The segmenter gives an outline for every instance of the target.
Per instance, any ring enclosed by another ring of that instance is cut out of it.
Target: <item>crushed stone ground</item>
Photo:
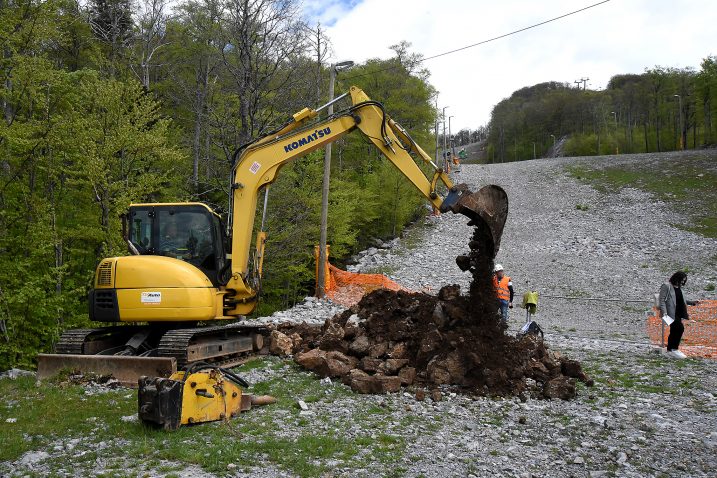
[[[312,432],[329,432],[345,437],[367,436],[376,441],[387,435],[405,443],[389,470],[384,463],[365,462],[361,467],[347,467],[339,460],[330,460],[331,476],[431,476],[586,477],[715,476],[717,460],[717,362],[700,359],[676,362],[659,354],[646,341],[643,316],[649,305],[540,298],[538,321],[545,328],[548,347],[581,362],[596,386],[580,389],[575,401],[470,397],[441,386],[442,399],[417,401],[413,393],[381,395],[349,395],[332,401],[320,399],[309,404],[309,413],[262,408],[256,410],[257,417],[272,417],[280,423],[271,436],[293,437]],[[564,173],[567,165],[609,166],[635,161],[659,163],[680,159],[677,153],[609,157],[553,159],[483,166],[464,165],[458,179],[475,187],[494,183],[506,188],[512,205],[498,258],[522,294],[530,286],[545,295],[566,296],[626,297],[649,300],[661,282],[677,268],[690,267],[687,295],[696,299],[710,297],[703,287],[715,280],[717,242],[672,226],[688,221],[683,213],[641,191],[629,188],[610,193],[599,192]],[[453,267],[453,258],[466,252],[464,239],[472,232],[461,217],[448,215],[427,219],[396,244],[357,256],[356,269],[371,272],[378,265],[407,288],[437,292],[442,286],[455,283],[468,290],[471,276]],[[30,452],[16,461],[0,463],[0,476],[48,475],[60,463],[73,463],[76,452],[121,449],[124,443],[100,444],[87,437],[57,439],[57,445]],[[300,306],[261,320],[268,324],[290,321],[319,325],[343,309],[335,304],[308,299]],[[194,466],[174,463],[184,472],[164,473],[134,456],[128,474],[212,476]],[[286,471],[266,463],[249,465],[217,476],[293,476]],[[248,373],[251,383],[294,376],[286,367],[272,367]],[[513,309],[509,331],[516,332],[523,319],[521,309]],[[705,152],[705,168],[717,165],[717,152]],[[328,389],[346,386],[335,380],[322,386]],[[576,210],[576,203],[590,206],[587,210]],[[86,475],[88,469],[78,468],[76,476]]]

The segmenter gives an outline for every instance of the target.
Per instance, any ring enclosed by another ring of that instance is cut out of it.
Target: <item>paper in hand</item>
[[[674,319],[667,315],[663,315],[662,318],[662,319],[665,323],[665,324],[669,326],[670,325],[674,322]]]

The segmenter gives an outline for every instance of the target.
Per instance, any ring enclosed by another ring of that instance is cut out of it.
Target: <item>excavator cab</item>
[[[130,253],[137,255],[158,255],[175,258],[189,263],[200,269],[210,280],[214,286],[219,285],[219,275],[225,266],[226,256],[225,248],[226,238],[219,216],[203,203],[184,203],[182,204],[141,204],[131,205],[128,212],[124,217],[125,223],[123,228]]]

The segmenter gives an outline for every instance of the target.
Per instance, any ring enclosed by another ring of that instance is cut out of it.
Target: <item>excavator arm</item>
[[[275,181],[280,169],[289,162],[335,141],[354,130],[360,131],[416,188],[434,206],[444,212],[450,210],[468,215],[475,222],[486,222],[480,215],[481,211],[475,211],[463,205],[477,200],[465,185],[454,186],[447,174],[414,142],[406,131],[387,114],[381,103],[372,100],[360,89],[354,86],[349,90],[352,106],[321,121],[316,121],[318,111],[305,109],[295,114],[289,122],[277,131],[250,144],[236,153],[233,171],[231,215],[229,220],[231,237],[231,275],[225,287],[232,294],[231,303],[234,307],[227,315],[240,315],[250,313],[254,308],[258,299],[257,281],[250,278],[251,247],[256,208],[260,191]],[[503,190],[491,185],[490,204],[483,200],[480,205],[488,211],[488,225],[497,247],[507,212],[507,199]],[[252,269],[261,270],[265,232],[259,231],[256,244],[259,261]],[[429,165],[432,172],[428,178],[413,158],[412,153]],[[450,193],[444,198],[437,191],[439,181]],[[495,199],[502,194],[503,200]]]

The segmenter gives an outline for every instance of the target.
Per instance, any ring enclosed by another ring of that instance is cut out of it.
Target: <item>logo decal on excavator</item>
[[[325,127],[327,128],[318,129],[313,132],[305,137],[291,143],[284,145],[285,152],[290,152],[308,144],[309,143],[317,140],[331,133],[330,127]]]
[[[162,296],[161,292],[142,292],[141,295],[141,303],[146,303],[150,304],[157,303],[161,303],[162,297],[160,296]]]

